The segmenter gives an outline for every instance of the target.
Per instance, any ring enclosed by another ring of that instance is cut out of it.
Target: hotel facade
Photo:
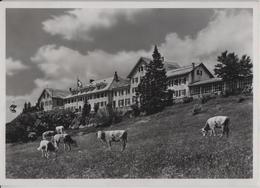
[[[114,108],[120,108],[128,110],[132,104],[135,104],[138,99],[136,96],[136,90],[143,76],[145,76],[146,70],[146,66],[152,59],[141,57],[137,62],[128,75],[127,78],[122,78],[115,71],[114,76],[108,78],[97,80],[92,80],[87,84],[79,88],[71,88],[68,90],[59,90],[51,88],[45,88],[38,99],[37,103],[41,105],[45,111],[56,109],[68,109],[74,111],[82,111],[85,99],[91,105],[91,109],[94,110],[94,106],[97,105],[101,108],[105,107],[110,102]],[[196,98],[206,94],[219,94],[227,89],[226,83],[220,78],[216,78],[207,68],[203,63],[191,63],[191,65],[181,67],[175,62],[166,62],[165,60],[164,65],[166,70],[167,80],[167,85],[168,89],[173,91],[173,100],[180,99],[187,97],[192,97]],[[252,77],[237,81],[234,88],[242,89],[249,86],[250,88],[252,85]]]

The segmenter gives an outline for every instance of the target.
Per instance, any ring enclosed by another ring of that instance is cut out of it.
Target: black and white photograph
[[[255,62],[253,30],[255,12],[252,6],[230,7],[165,7],[91,7],[67,7],[5,8],[5,114],[5,154],[5,178],[10,180],[25,179],[245,179],[254,179],[253,150],[253,77]]]

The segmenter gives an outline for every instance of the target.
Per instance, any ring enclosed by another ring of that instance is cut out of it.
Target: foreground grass
[[[24,144],[6,145],[6,174],[7,178],[252,178],[253,167],[252,164],[253,159],[252,146],[252,98],[247,99],[241,103],[237,103],[237,97],[230,97],[228,98],[219,98],[210,101],[203,106],[203,112],[193,117],[191,110],[196,102],[185,104],[178,104],[167,108],[162,112],[151,116],[134,118],[115,125],[107,129],[127,129],[129,135],[127,148],[124,152],[120,152],[121,146],[118,144],[114,144],[111,151],[107,150],[103,144],[97,141],[94,132],[75,137],[79,144],[79,148],[75,148],[70,152],[60,151],[56,160],[53,158],[48,160],[41,158],[41,154],[36,149],[40,141]],[[231,134],[229,138],[209,137],[202,137],[199,130],[205,123],[208,118],[215,115],[226,115],[230,116],[231,122]]]

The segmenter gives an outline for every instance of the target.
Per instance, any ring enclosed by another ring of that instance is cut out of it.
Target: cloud
[[[161,53],[168,59],[175,60],[184,64],[189,64],[194,61],[197,62],[203,62],[212,70],[214,66],[217,62],[217,56],[221,54],[221,52],[227,50],[230,52],[234,52],[240,56],[246,54],[252,57],[252,41],[253,31],[252,14],[248,11],[233,11],[219,10],[221,11],[216,11],[214,17],[209,23],[207,27],[198,32],[197,36],[193,40],[190,36],[186,36],[184,39],[180,39],[176,33],[171,33],[167,35],[164,43],[160,45]]]
[[[28,66],[24,65],[20,60],[15,60],[11,57],[10,57],[6,59],[6,73],[7,75],[12,76],[22,70],[28,69]]]
[[[50,19],[46,20],[42,23],[44,30],[52,35],[58,35],[62,36],[65,40],[85,40],[90,41],[94,39],[91,36],[91,31],[98,28],[101,29],[106,29],[111,27],[115,25],[119,19],[125,18],[125,20],[130,22],[134,20],[134,15],[145,10],[137,9],[76,9],[65,12],[67,13],[59,16],[54,16]]]
[[[125,77],[130,71],[140,56],[151,57],[153,49],[152,45],[149,50],[127,51],[120,51],[116,53],[110,53],[100,50],[88,51],[84,54],[64,46],[48,45],[41,47],[31,59],[45,75],[43,78],[35,80],[36,87],[30,95],[25,96],[26,99],[35,101],[44,87],[50,87],[64,89],[71,87],[76,86],[76,79],[78,75],[85,85],[90,78],[97,79],[108,77],[113,75],[114,71],[118,71],[120,76]],[[217,62],[217,56],[227,49],[230,52],[234,52],[240,56],[246,54],[252,57],[252,13],[244,10],[240,11],[232,11],[218,10],[212,19],[206,27],[197,33],[195,37],[188,36],[181,38],[175,33],[170,33],[165,37],[165,41],[158,45],[159,50],[166,60],[171,60],[177,62],[181,65],[191,64],[191,62],[204,62],[211,71]]]

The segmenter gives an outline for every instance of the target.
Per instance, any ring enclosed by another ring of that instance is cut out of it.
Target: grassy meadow
[[[35,149],[39,146],[39,140],[33,142],[21,144],[6,144],[6,178],[252,178],[253,168],[252,136],[253,128],[253,99],[250,97],[240,103],[237,102],[238,97],[229,97],[213,99],[202,105],[203,111],[196,115],[192,115],[193,106],[198,102],[194,101],[186,104],[176,104],[167,108],[162,112],[150,116],[138,117],[126,120],[118,124],[113,125],[107,129],[128,129],[128,143],[125,151],[121,153],[121,143],[112,143],[112,151],[108,150],[105,145],[98,141],[95,134],[96,130],[79,130],[73,132],[73,137],[77,140],[79,147],[73,149],[69,152],[64,152],[62,147],[56,159],[53,156],[49,159],[41,158],[41,153]],[[216,115],[227,115],[231,118],[230,134],[230,138],[222,137],[203,137],[199,130],[204,126],[206,119]]]

